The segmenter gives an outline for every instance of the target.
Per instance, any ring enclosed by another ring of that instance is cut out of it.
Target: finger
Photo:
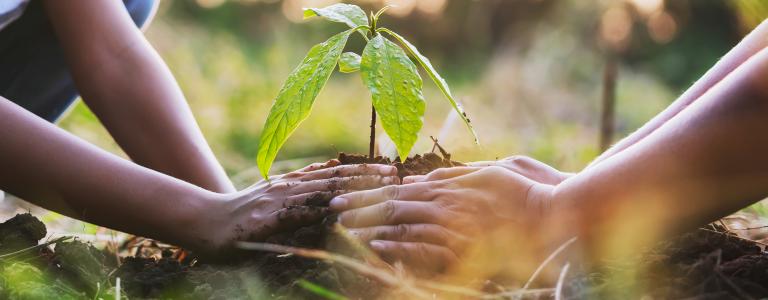
[[[296,206],[327,206],[331,199],[337,196],[351,192],[347,190],[338,190],[336,191],[322,191],[305,193],[297,195],[289,196],[283,204],[283,207]]]
[[[269,232],[265,233],[265,237],[275,233],[289,231],[305,226],[317,223],[331,214],[330,210],[326,207],[302,206],[293,206],[281,209],[272,213],[267,221]]]
[[[454,167],[450,168],[441,168],[433,171],[426,175],[425,181],[432,181],[448,179],[465,175],[483,169],[480,167]]]
[[[473,167],[482,167],[495,166],[499,164],[499,162],[497,161],[479,161],[475,162],[471,162],[465,164],[468,166]]]
[[[431,202],[389,200],[384,202],[377,204],[344,212],[339,215],[339,222],[343,225],[350,228],[356,228],[377,226],[384,225],[409,224],[428,223],[434,223],[439,224],[439,213]]]
[[[306,173],[300,177],[300,180],[307,181],[332,178],[337,177],[347,177],[367,175],[396,176],[397,174],[397,170],[394,166],[375,164],[364,164],[360,165],[344,165],[312,171]]]
[[[382,226],[378,226],[355,229],[349,229],[349,233],[364,242],[369,242],[373,240],[383,240],[405,242],[419,242],[448,247],[456,251],[455,246],[466,242],[466,237],[439,225],[433,224],[398,224],[400,225]]]
[[[303,168],[298,170],[300,172],[309,172],[321,169],[333,167],[337,166],[341,163],[337,159],[333,159],[323,163],[314,163],[307,166]]]
[[[428,182],[419,183],[404,185],[392,185],[373,190],[354,192],[334,198],[330,204],[331,209],[338,212],[356,208],[364,207],[390,200],[417,201],[430,201],[434,195],[435,188],[433,184]]]
[[[409,184],[426,181],[426,175],[415,175],[411,176],[408,176],[403,178],[402,183],[405,184]]]
[[[384,177],[377,175],[363,175],[361,176],[357,176],[316,180],[289,184],[290,193],[294,195],[319,191],[355,190],[363,190],[374,189],[389,185],[398,184],[399,182],[399,177],[395,176]]]
[[[370,242],[371,249],[380,255],[386,261],[392,263],[400,261],[413,270],[432,272],[443,272],[450,266],[458,262],[459,260],[456,254],[446,247],[425,243],[399,242],[376,240]]]

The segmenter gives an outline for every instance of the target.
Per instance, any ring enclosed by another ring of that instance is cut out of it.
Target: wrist
[[[212,192],[201,188],[199,192],[190,199],[189,203],[180,215],[180,219],[176,228],[179,232],[178,236],[180,245],[190,250],[204,254],[213,252],[222,247],[221,242],[217,239],[218,235],[215,230],[225,225],[223,221],[227,218],[221,218],[221,214],[226,210],[224,206],[232,193],[226,194]]]
[[[555,186],[536,182],[531,185],[526,196],[526,205],[528,209],[527,211],[532,212],[531,216],[538,218],[545,217],[550,215],[552,208],[553,194]]]

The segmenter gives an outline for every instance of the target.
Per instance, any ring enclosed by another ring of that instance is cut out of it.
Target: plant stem
[[[609,53],[606,58],[606,62],[603,73],[602,112],[600,130],[600,135],[599,146],[601,151],[607,150],[610,146],[612,142],[614,133],[616,92],[616,83],[618,70],[617,63],[618,59],[614,53]]]
[[[370,134],[369,153],[369,157],[371,161],[373,161],[375,153],[374,154],[375,143],[375,139],[376,131],[375,133],[376,117],[376,111],[374,106],[372,104],[371,117]]]

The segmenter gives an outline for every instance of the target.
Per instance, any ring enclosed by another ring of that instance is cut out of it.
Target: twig
[[[512,298],[512,299],[521,297],[526,296],[531,296],[535,295],[537,298],[541,296],[547,295],[551,295],[555,292],[555,288],[544,288],[542,289],[529,289],[527,290],[521,289],[513,291],[507,291],[495,294],[487,295],[483,296],[482,299],[507,299]]]
[[[115,299],[117,300],[121,300],[121,281],[120,277],[116,277],[115,294]]]
[[[289,253],[300,256],[337,263],[353,270],[363,275],[377,280],[389,286],[404,286],[403,281],[398,279],[389,272],[378,269],[370,266],[351,258],[321,250],[317,250],[285,246],[273,244],[246,242],[240,241],[236,243],[236,247],[246,250],[264,251],[278,253]],[[415,288],[411,288],[407,290],[420,298],[429,298],[429,293]]]
[[[374,148],[375,150],[376,129],[375,124],[376,126],[376,116],[377,118],[375,106],[371,105],[371,118],[370,131],[369,152],[369,158],[372,162],[373,161],[375,157],[375,153]]]
[[[732,234],[729,232],[720,232],[703,228],[699,228],[699,230],[701,230],[719,234],[724,235],[728,237],[731,237],[745,241],[750,242],[761,245],[768,248],[768,244],[764,243],[754,240],[752,240],[738,236],[739,235]]]
[[[354,250],[358,252],[367,263],[379,266],[390,267],[390,265],[383,261],[379,256],[372,252],[369,248],[365,246],[361,243],[360,239],[354,237],[350,235],[348,231],[344,226],[337,222],[334,226],[334,231],[343,238],[346,242],[350,244]]]
[[[50,241],[30,247],[19,250],[9,253],[1,255],[0,254],[0,259],[4,259],[12,257],[25,252],[39,248],[45,247],[49,245],[61,242],[72,239],[72,237],[61,237]]]
[[[523,290],[527,290],[547,265],[556,257],[568,247],[576,241],[578,237],[573,237],[564,243],[549,255],[539,266],[534,272],[529,279],[522,288]]]
[[[556,283],[555,294],[555,300],[561,300],[563,296],[562,296],[564,281],[565,283],[565,278],[567,274],[570,267],[570,263],[566,263],[560,273],[557,284]]]
[[[299,256],[333,262],[351,269],[365,276],[378,280],[387,285],[394,287],[399,287],[419,298],[432,299],[431,294],[419,288],[420,287],[432,290],[457,294],[464,296],[479,298],[485,295],[481,292],[466,288],[448,285],[436,282],[425,280],[407,280],[401,277],[396,276],[389,270],[374,267],[352,258],[326,251],[285,246],[272,244],[262,243],[245,242],[240,241],[235,244],[240,249],[248,250],[263,251],[278,253],[290,253]]]
[[[720,270],[716,269],[715,268],[715,273],[729,286],[741,297],[745,298],[743,299],[751,300],[755,299],[748,294],[735,284],[723,274],[722,274]]]
[[[763,229],[768,228],[768,225],[764,226],[753,227],[745,228],[733,228],[729,229],[730,231],[743,230],[750,230]]]
[[[436,146],[441,153],[444,159],[450,160],[451,159],[451,155],[440,145],[437,139],[432,136],[430,136],[430,138],[433,142],[434,143],[432,151],[433,153]]]

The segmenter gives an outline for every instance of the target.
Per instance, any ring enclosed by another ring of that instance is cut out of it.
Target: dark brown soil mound
[[[655,247],[635,260],[621,264],[607,263],[598,270],[582,272],[569,280],[570,284],[565,293],[569,299],[635,299],[639,298],[656,299],[765,299],[768,295],[768,256],[759,245],[752,241],[745,240],[729,232],[722,227],[712,225],[679,236]],[[635,265],[631,271],[624,267],[631,264]]]
[[[342,268],[333,267],[325,263],[303,258],[291,256],[287,257],[272,253],[257,253],[254,262],[254,267],[260,270],[261,278],[271,290],[278,291],[277,294],[303,298],[312,295],[295,285],[300,278],[317,284],[353,298],[369,299],[374,297],[379,292],[378,285],[365,278]],[[268,243],[304,248],[321,249],[329,249],[335,252],[355,256],[354,252],[344,239],[337,236],[333,230],[333,225],[336,221],[336,215],[329,215],[322,223],[301,228],[295,231],[275,235],[266,239]],[[399,176],[423,175],[439,168],[457,166],[463,164],[449,160],[451,156],[443,157],[434,153],[429,153],[408,158],[404,163],[397,158],[394,163],[387,158],[377,157],[372,160],[366,156],[341,153],[337,159],[344,165],[357,164],[384,164],[397,166]],[[313,203],[326,207],[330,199],[319,199]]]
[[[30,214],[21,214],[0,225],[0,299],[115,299],[117,278],[120,278],[122,294],[132,299],[300,299],[324,298],[306,288],[308,282],[353,299],[373,299],[382,292],[382,285],[349,270],[319,261],[272,253],[254,252],[245,259],[225,265],[197,261],[178,248],[165,248],[152,243],[158,255],[149,257],[143,250],[136,250],[137,256],[123,258],[119,264],[114,253],[107,253],[82,242],[61,240],[38,244],[45,235],[45,226]],[[721,227],[710,226],[680,236],[653,248],[631,263],[631,270],[622,264],[606,263],[597,268],[575,268],[566,282],[563,295],[569,299],[633,299],[648,296],[654,299],[755,299],[768,297],[768,256],[758,244],[738,238]],[[322,223],[269,237],[265,242],[305,248],[326,249],[355,257],[355,253],[345,239],[339,237],[332,231],[336,216],[328,216]],[[398,167],[401,176],[423,174],[440,167],[454,166],[459,164],[434,154],[425,154],[394,165]],[[343,163],[392,163],[383,157],[372,162],[363,156],[341,154],[338,159]],[[311,205],[324,206],[331,199],[319,199]]]

